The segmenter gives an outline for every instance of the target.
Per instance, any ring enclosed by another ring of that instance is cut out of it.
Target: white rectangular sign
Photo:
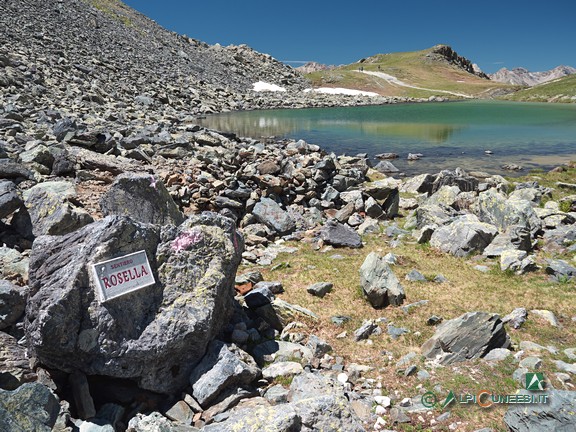
[[[145,250],[91,265],[93,273],[97,286],[101,301],[105,302],[109,300],[151,285],[155,283],[155,281]]]

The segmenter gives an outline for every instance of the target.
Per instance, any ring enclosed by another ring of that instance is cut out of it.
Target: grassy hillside
[[[513,94],[505,96],[505,99],[517,101],[557,102],[576,102],[576,75],[570,75],[556,80],[527,89],[521,90]]]
[[[500,362],[472,361],[435,369],[429,367],[420,353],[420,346],[435,333],[436,328],[426,324],[429,317],[436,315],[448,320],[470,311],[482,310],[505,315],[518,307],[550,310],[563,319],[563,327],[553,327],[533,314],[520,330],[507,329],[517,352],[520,341],[532,341],[544,346],[554,345],[560,353],[555,356],[546,351],[525,353],[539,356],[543,364],[541,369],[554,385],[563,388],[553,375],[558,371],[555,360],[569,361],[561,351],[576,344],[576,323],[569,318],[574,315],[574,284],[567,281],[552,282],[544,270],[546,258],[572,259],[572,254],[563,255],[557,252],[538,250],[536,254],[541,270],[523,275],[501,270],[497,259],[486,259],[479,255],[466,258],[457,258],[434,249],[427,244],[418,245],[407,235],[399,245],[391,245],[392,238],[383,233],[364,236],[365,246],[361,249],[315,249],[314,245],[301,242],[288,243],[299,249],[297,253],[279,255],[276,265],[260,269],[268,280],[281,280],[286,291],[280,297],[290,303],[304,305],[320,317],[317,321],[302,319],[307,325],[298,332],[315,334],[327,340],[338,355],[344,357],[347,362],[373,366],[374,370],[364,375],[382,383],[386,394],[396,394],[397,400],[418,395],[420,386],[427,388],[440,386],[447,392],[476,394],[483,388],[513,395],[521,385],[511,377],[518,364],[512,357]],[[378,310],[371,307],[362,295],[358,270],[369,252],[376,252],[382,256],[391,252],[399,258],[393,269],[406,291],[405,305],[423,300],[429,301],[406,312],[399,308],[391,307]],[[502,405],[486,410],[473,405],[463,406],[455,405],[450,409],[451,415],[449,422],[463,422],[457,430],[470,431],[486,426],[503,432],[507,430],[502,419],[507,406]],[[386,334],[372,337],[369,344],[356,343],[351,334],[367,319],[379,319],[384,321],[381,325],[385,333],[388,324],[408,329],[408,333],[395,340]],[[534,173],[510,181],[538,181],[542,186],[554,188],[551,199],[560,202],[570,191],[557,188],[556,181],[572,182],[576,173],[575,167],[562,172],[552,173]],[[418,353],[412,361],[421,370],[428,370],[431,377],[421,380],[403,375],[405,367],[395,365],[399,358],[411,352]],[[306,290],[309,285],[319,281],[329,281],[335,285],[333,291],[323,298],[311,296]],[[401,431],[430,430],[414,416],[413,424],[400,424],[394,429]],[[423,282],[406,281],[405,277],[413,268],[419,271],[428,279]],[[346,315],[351,319],[341,326],[334,324],[331,317]],[[448,280],[442,283],[431,281],[440,273]],[[480,263],[491,269],[484,273],[474,267]],[[395,221],[402,228],[406,213]],[[438,430],[449,430],[444,424]],[[435,416],[443,413],[438,407]]]
[[[429,97],[433,95],[440,95],[446,97],[455,97],[434,90],[448,91],[467,94],[476,97],[488,97],[494,93],[509,92],[518,88],[510,85],[494,82],[474,75],[451,63],[446,59],[434,53],[434,48],[421,51],[384,54],[379,54],[355,63],[327,71],[314,72],[307,76],[316,87],[341,87],[372,91],[388,96]],[[364,71],[379,72],[389,74],[410,85],[425,88],[430,90],[413,89],[393,84],[375,76],[357,73],[361,66]]]

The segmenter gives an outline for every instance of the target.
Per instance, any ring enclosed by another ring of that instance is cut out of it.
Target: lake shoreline
[[[434,103],[396,104],[388,105],[277,110],[263,110],[215,114],[200,120],[200,125],[212,129],[261,140],[303,139],[307,142],[318,145],[328,153],[351,155],[366,153],[376,165],[375,155],[381,153],[397,153],[400,158],[390,162],[408,176],[460,166],[468,170],[484,171],[495,174],[520,175],[531,169],[551,169],[576,157],[576,132],[570,120],[576,107],[516,102],[475,100]],[[405,160],[410,153],[420,153],[424,157],[415,161]],[[519,172],[505,168],[521,166]],[[385,122],[381,121],[383,116],[391,117]],[[395,176],[399,172],[384,172]]]

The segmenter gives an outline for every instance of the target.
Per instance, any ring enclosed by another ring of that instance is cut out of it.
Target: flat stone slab
[[[360,235],[352,228],[334,221],[328,221],[322,229],[320,233],[320,238],[327,244],[338,247],[362,248],[362,241]]]
[[[273,379],[281,376],[285,377],[289,376],[293,376],[302,373],[304,370],[300,363],[291,361],[285,362],[276,362],[267,367],[262,370],[262,375],[264,379]]]
[[[422,354],[430,359],[436,359],[443,364],[448,364],[483,357],[496,348],[509,348],[510,340],[498,315],[484,312],[473,312],[445,322],[438,327],[433,337],[422,345]]]

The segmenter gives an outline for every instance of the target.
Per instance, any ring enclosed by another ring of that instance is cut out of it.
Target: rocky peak
[[[481,71],[479,67],[466,58],[461,56],[448,45],[435,45],[426,56],[432,60],[441,61],[447,61],[447,62],[463,69],[472,74],[479,76],[479,77],[488,79],[488,77],[485,73]]]

